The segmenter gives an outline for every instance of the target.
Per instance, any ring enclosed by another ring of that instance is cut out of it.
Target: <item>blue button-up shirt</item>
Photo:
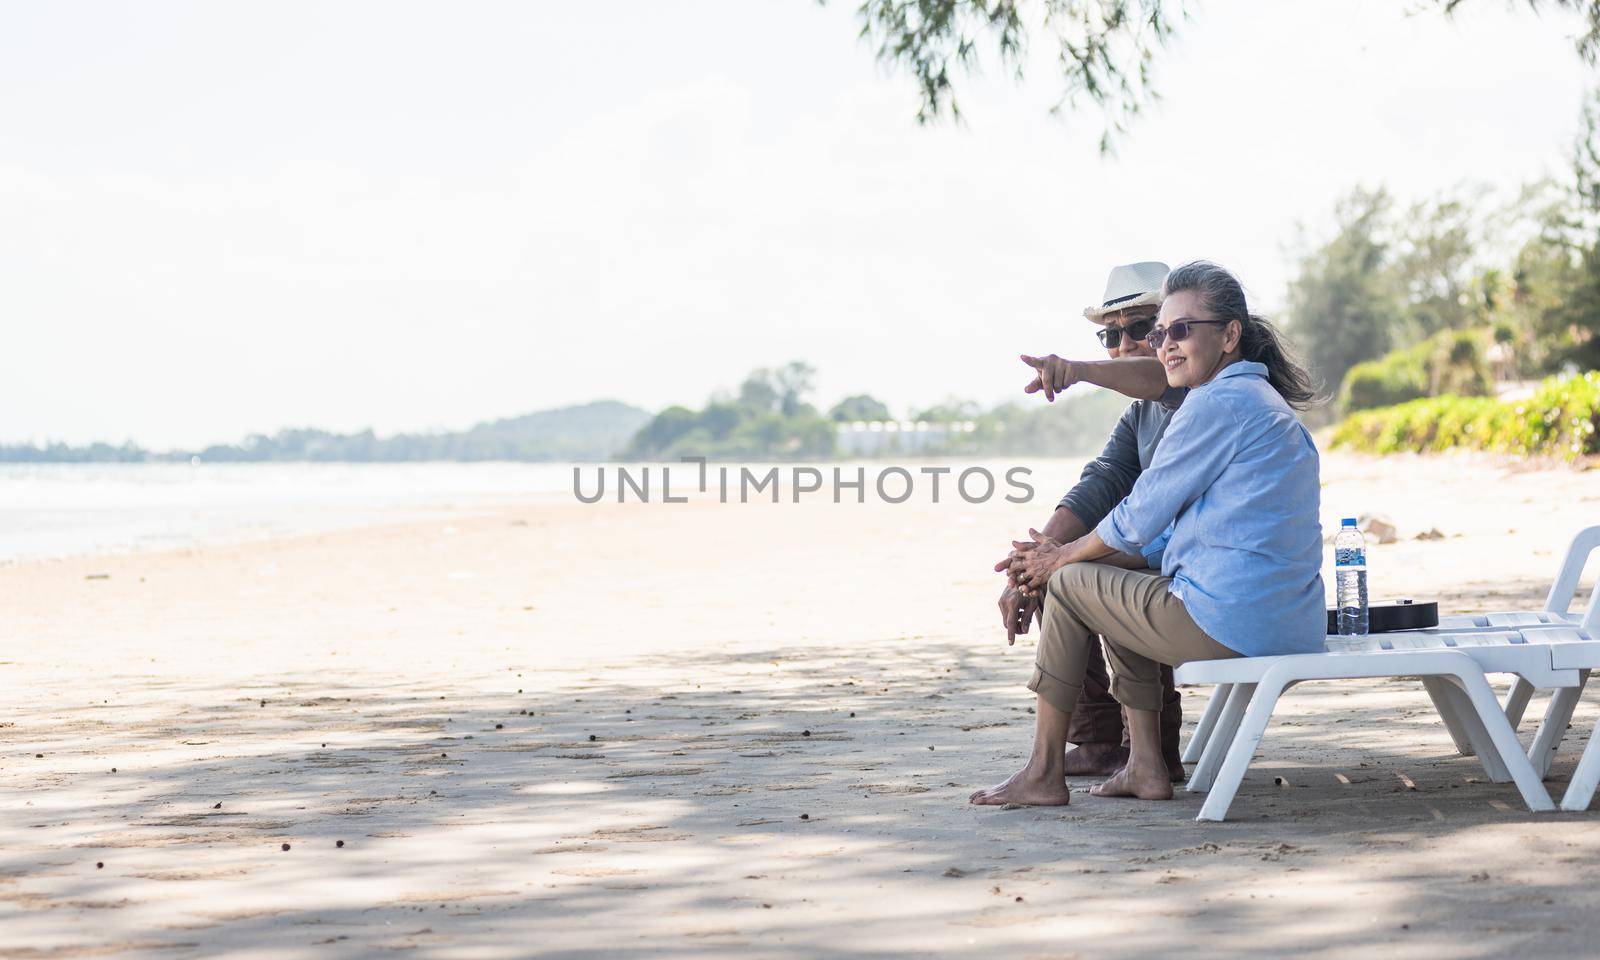
[[[1141,554],[1171,527],[1170,538],[1161,557],[1161,571],[1195,623],[1213,639],[1246,657],[1322,651],[1326,628],[1321,555],[1319,459],[1312,438],[1268,381],[1264,364],[1240,360],[1222,369],[1212,381],[1191,391],[1171,420],[1150,467],[1140,475],[1131,492],[1095,529],[1105,544],[1123,553]]]
[[[1058,504],[1067,508],[1088,528],[1092,529],[1120,502],[1128,496],[1139,475],[1153,462],[1155,452],[1173,413],[1179,408],[1189,390],[1169,387],[1159,401],[1141,400],[1133,402],[1118,420],[1100,455],[1085,465],[1079,480]],[[1159,567],[1159,558],[1150,565]]]

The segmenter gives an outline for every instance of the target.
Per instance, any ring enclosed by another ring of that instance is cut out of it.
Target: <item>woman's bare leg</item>
[[[1134,797],[1147,800],[1167,800],[1173,797],[1171,778],[1161,754],[1159,731],[1160,713],[1156,711],[1128,708],[1126,714],[1130,743],[1130,756],[1126,766],[1108,780],[1090,790],[1091,795],[1110,797]]]
[[[984,805],[1022,804],[1027,805],[1066,805],[1069,801],[1070,792],[1065,782],[1064,750],[1070,714],[1060,711],[1041,697],[1036,697],[1036,729],[1032,753],[1024,768],[1002,783],[973,793],[969,798],[970,803]]]

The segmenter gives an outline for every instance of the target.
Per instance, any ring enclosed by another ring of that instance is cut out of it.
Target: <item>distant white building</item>
[[[972,433],[976,428],[975,421],[932,422],[924,421],[855,421],[838,424],[836,451],[843,456],[875,457],[902,454],[937,453],[944,449],[961,434]]]

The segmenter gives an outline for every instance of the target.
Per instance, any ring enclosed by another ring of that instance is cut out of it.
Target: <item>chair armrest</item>
[[[1574,537],[1565,555],[1560,569],[1547,597],[1545,610],[1556,613],[1567,613],[1578,590],[1580,576],[1590,555],[1600,544],[1600,526],[1592,526],[1581,531]],[[1593,638],[1600,639],[1600,584],[1591,589],[1589,602],[1584,615],[1579,622],[1579,629]]]

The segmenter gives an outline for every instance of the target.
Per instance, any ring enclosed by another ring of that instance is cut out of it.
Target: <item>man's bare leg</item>
[[[1065,756],[1065,772],[1067,776],[1111,776],[1125,765],[1128,757],[1127,740],[1121,706],[1110,692],[1110,677],[1100,639],[1092,638],[1086,651],[1084,682],[1069,723],[1066,739],[1075,746]]]
[[[1069,802],[1070,792],[1065,782],[1064,756],[1069,715],[1057,709],[1040,696],[1036,698],[1036,729],[1032,753],[1024,768],[1002,783],[973,793],[969,798],[970,803],[984,805],[1022,804],[1027,805],[1064,805]]]
[[[1159,729],[1160,715],[1158,711],[1140,710],[1129,708],[1126,713],[1130,742],[1130,755],[1127,765],[1107,781],[1091,789],[1091,795],[1107,797],[1132,797],[1148,800],[1167,800],[1173,797],[1172,782],[1161,753]]]
[[[1126,765],[1129,755],[1129,749],[1121,744],[1090,742],[1077,745],[1065,755],[1065,772],[1067,776],[1107,776],[1113,774]]]

